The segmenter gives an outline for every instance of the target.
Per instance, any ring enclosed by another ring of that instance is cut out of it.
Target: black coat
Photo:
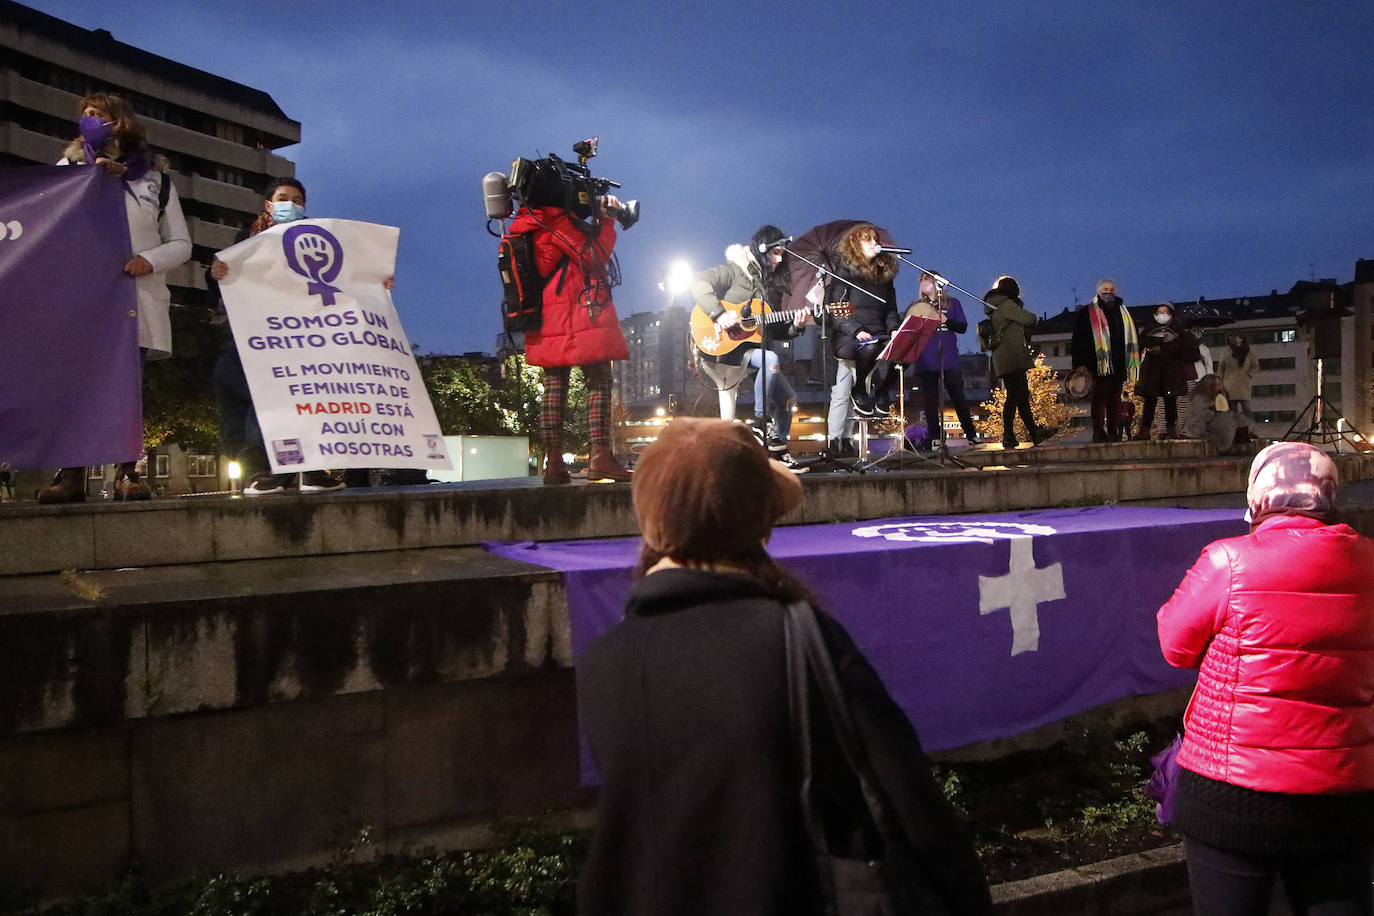
[[[756,580],[742,576],[675,569],[648,574],[633,590],[624,620],[593,643],[577,662],[579,717],[602,778],[597,827],[579,889],[579,912],[610,916],[820,914],[818,882],[802,816],[798,768],[788,709],[782,601]],[[921,860],[920,867],[956,913],[990,913],[987,886],[971,846],[931,776],[914,730],[844,629],[827,615],[817,615],[880,783]],[[852,778],[837,761],[836,751],[817,747],[816,782],[827,790],[826,805],[861,811]]]
[[[1092,301],[1078,310],[1075,315],[1071,344],[1072,367],[1087,367],[1096,378],[1099,368],[1089,312],[1095,303],[1101,304],[1095,296]],[[1103,306],[1103,314],[1107,318],[1112,375],[1125,378],[1127,374],[1126,361],[1126,339],[1125,322],[1132,320],[1126,305],[1118,298],[1109,306]]]
[[[1201,358],[1197,340],[1175,319],[1166,325],[1159,325],[1151,319],[1148,327],[1138,333],[1142,357],[1140,376],[1134,392],[1143,398],[1153,398],[1161,396],[1182,396],[1187,394],[1187,383],[1197,379],[1195,363]]]
[[[827,268],[841,278],[824,277],[825,305],[848,301],[853,307],[853,315],[842,318],[828,318],[828,331],[831,354],[844,359],[854,359],[856,352],[856,333],[866,331],[875,337],[889,336],[901,323],[893,279],[900,265],[892,254],[881,254],[868,264],[861,264],[846,254],[846,242],[855,229],[870,224],[854,220],[840,220],[814,227],[789,246],[791,251]],[[816,270],[798,257],[790,257],[787,262],[789,271],[789,291],[786,303],[788,309],[802,308],[807,304],[806,295],[814,283]],[[893,246],[891,236],[880,227],[875,227],[881,245]]]

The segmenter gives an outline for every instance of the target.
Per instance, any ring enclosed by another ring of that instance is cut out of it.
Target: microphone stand
[[[941,329],[936,332],[937,362],[938,369],[935,381],[937,408],[934,420],[938,431],[936,438],[933,460],[949,463],[960,468],[967,468],[971,465],[948,452],[947,437],[943,422],[944,392],[945,380],[943,362],[943,346],[946,333],[944,323],[947,319],[947,298],[944,292],[944,284],[932,274],[936,287],[936,299],[934,304],[942,319]],[[928,429],[928,434],[937,431]]]

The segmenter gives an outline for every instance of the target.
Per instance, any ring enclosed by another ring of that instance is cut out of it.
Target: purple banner
[[[827,609],[845,625],[916,726],[926,747],[935,751],[1015,735],[1123,697],[1153,693],[1192,683],[1195,673],[1172,668],[1161,659],[1154,617],[1208,542],[1248,531],[1240,510],[1196,510],[1107,506],[991,515],[925,517],[777,529],[768,550],[809,584]],[[498,554],[563,572],[576,654],[621,618],[640,542],[630,538],[599,541],[487,545]]]
[[[121,271],[131,251],[122,183],[99,168],[80,166],[36,166],[0,169],[0,355],[0,468],[38,469],[99,464],[136,459],[142,451],[141,401],[135,281]]]

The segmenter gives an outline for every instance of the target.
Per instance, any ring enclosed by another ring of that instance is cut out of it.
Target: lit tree
[[[1034,366],[1027,373],[1032,412],[1038,425],[1059,427],[1061,434],[1069,429],[1074,410],[1061,399],[1062,381],[1060,376],[1044,363],[1042,354],[1036,353]],[[992,389],[992,398],[981,405],[987,412],[987,417],[977,424],[980,434],[992,440],[1000,440],[1003,434],[1002,413],[1006,395],[1005,388],[999,386]],[[1030,441],[1030,436],[1019,416],[1015,420],[1014,432],[1020,441]]]

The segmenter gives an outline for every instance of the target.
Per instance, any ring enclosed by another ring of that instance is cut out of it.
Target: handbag
[[[814,609],[805,601],[789,604],[784,623],[790,711],[799,756],[803,813],[825,899],[827,916],[906,916],[910,914],[947,914],[950,910],[919,877],[914,854],[893,819],[854,723],[818,625]],[[875,859],[853,854],[853,850],[831,849],[824,821],[810,791],[815,778],[813,750],[813,690],[819,701],[814,712],[830,725],[864,799],[865,810],[853,814],[868,819],[881,839],[882,850]]]
[[[1145,788],[1146,794],[1157,802],[1156,811],[1156,819],[1162,826],[1171,824],[1177,797],[1179,767],[1177,755],[1181,747],[1182,735],[1178,733],[1170,744],[1150,759],[1155,769]]]

